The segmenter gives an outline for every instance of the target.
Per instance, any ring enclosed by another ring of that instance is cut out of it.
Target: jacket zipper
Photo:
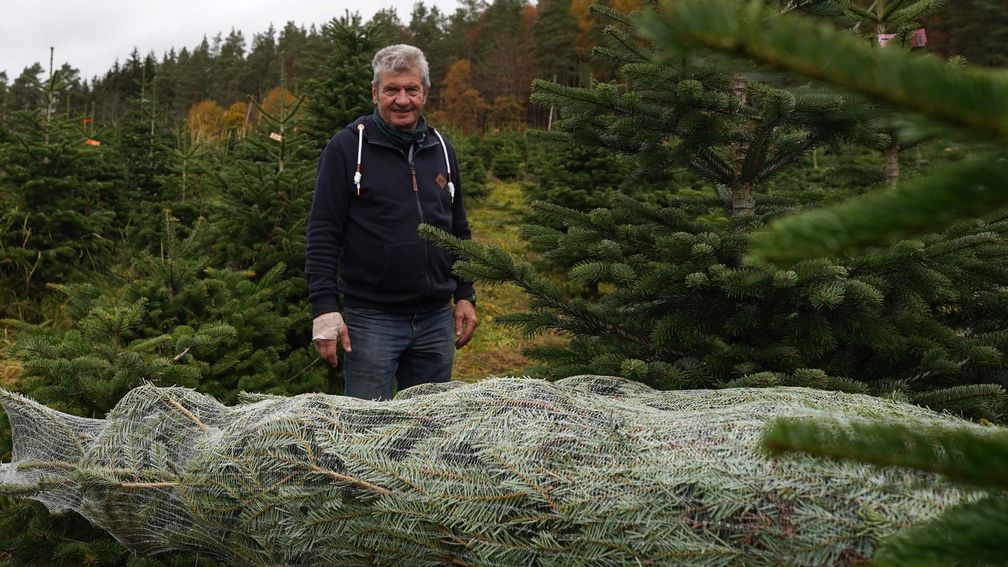
[[[414,161],[414,151],[416,143],[410,145],[408,157],[408,161],[410,168],[413,189],[420,221],[421,224],[425,222],[422,206],[419,194]],[[431,288],[430,265],[428,246],[424,245],[425,267],[425,275],[428,292]]]

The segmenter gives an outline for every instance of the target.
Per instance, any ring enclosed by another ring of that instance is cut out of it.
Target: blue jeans
[[[364,399],[390,399],[393,394],[393,384],[397,383],[398,391],[417,384],[432,382],[446,382],[450,380],[455,349],[454,325],[451,307],[447,305],[443,308],[432,312],[407,314],[389,313],[372,309],[346,307],[345,320],[350,336],[352,350],[344,355],[344,395]]]

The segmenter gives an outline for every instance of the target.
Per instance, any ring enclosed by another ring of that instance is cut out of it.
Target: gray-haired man
[[[401,43],[381,49],[373,59],[374,78],[371,87],[375,113],[357,119],[331,139],[321,157],[307,233],[306,268],[314,323],[312,336],[319,354],[335,367],[338,363],[338,342],[344,351],[345,394],[366,399],[388,399],[395,383],[401,389],[420,383],[450,381],[454,350],[468,344],[477,326],[474,285],[451,274],[452,254],[417,236],[418,224],[430,224],[463,239],[471,238],[454,149],[438,131],[427,125],[422,113],[430,87],[428,64],[421,50]],[[339,304],[341,295],[345,308],[341,315]]]

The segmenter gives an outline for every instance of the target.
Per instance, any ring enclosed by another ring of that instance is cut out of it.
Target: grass
[[[0,363],[0,388],[12,389],[21,371],[21,367],[16,361],[10,360],[2,360]]]
[[[21,371],[21,364],[16,360],[10,357],[10,359],[0,356],[0,388],[9,389],[14,389],[15,383],[20,375]],[[2,329],[0,332],[0,353],[4,353],[8,352],[12,340],[7,329]]]
[[[528,346],[552,339],[548,336],[531,339],[523,336],[521,330],[503,326],[493,321],[496,316],[527,310],[528,298],[522,290],[513,284],[491,286],[477,285],[477,313],[480,323],[474,338],[467,346],[457,352],[454,370],[454,379],[472,382],[491,376],[524,376],[529,362],[521,352]],[[493,181],[489,197],[468,204],[468,215],[474,239],[482,243],[497,245],[517,256],[527,254],[526,248],[518,234],[519,219],[526,206],[520,184]]]

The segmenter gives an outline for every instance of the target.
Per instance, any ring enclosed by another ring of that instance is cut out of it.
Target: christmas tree
[[[344,16],[334,19],[323,28],[323,33],[336,52],[323,66],[323,80],[308,80],[302,85],[308,97],[306,108],[309,118],[306,125],[306,132],[319,151],[331,137],[344,128],[359,116],[370,113],[373,106],[369,87],[373,77],[371,60],[375,52],[382,47],[385,34],[384,25],[373,20],[363,25],[360,15],[347,12]]]
[[[41,500],[52,510],[73,509],[108,531],[132,550],[145,555],[188,549],[236,566],[313,565],[466,565],[474,567],[656,565],[849,565],[870,561],[881,538],[928,520],[950,506],[977,497],[976,491],[954,488],[923,473],[801,458],[768,459],[758,445],[765,422],[779,416],[818,418],[886,416],[918,429],[942,426],[973,433],[982,427],[910,405],[861,395],[792,388],[659,392],[620,378],[581,375],[556,382],[509,378],[422,385],[404,390],[392,401],[378,402],[315,394],[292,397],[255,396],[233,408],[189,389],[146,386],[130,391],[104,420],[64,415],[23,397],[0,390],[0,399],[15,429],[13,462],[0,466],[0,488],[13,495]]]
[[[58,114],[56,106],[59,94],[67,86],[59,73],[51,71],[43,92],[44,105],[37,109],[15,112],[9,117],[11,128],[0,148],[0,198],[4,207],[0,213],[0,276],[4,315],[39,321],[42,301],[47,283],[80,280],[87,271],[99,271],[109,261],[114,236],[111,229],[115,213],[112,201],[117,179],[117,164],[108,158],[108,149],[102,146],[103,132],[95,127],[90,118],[70,117]]]

